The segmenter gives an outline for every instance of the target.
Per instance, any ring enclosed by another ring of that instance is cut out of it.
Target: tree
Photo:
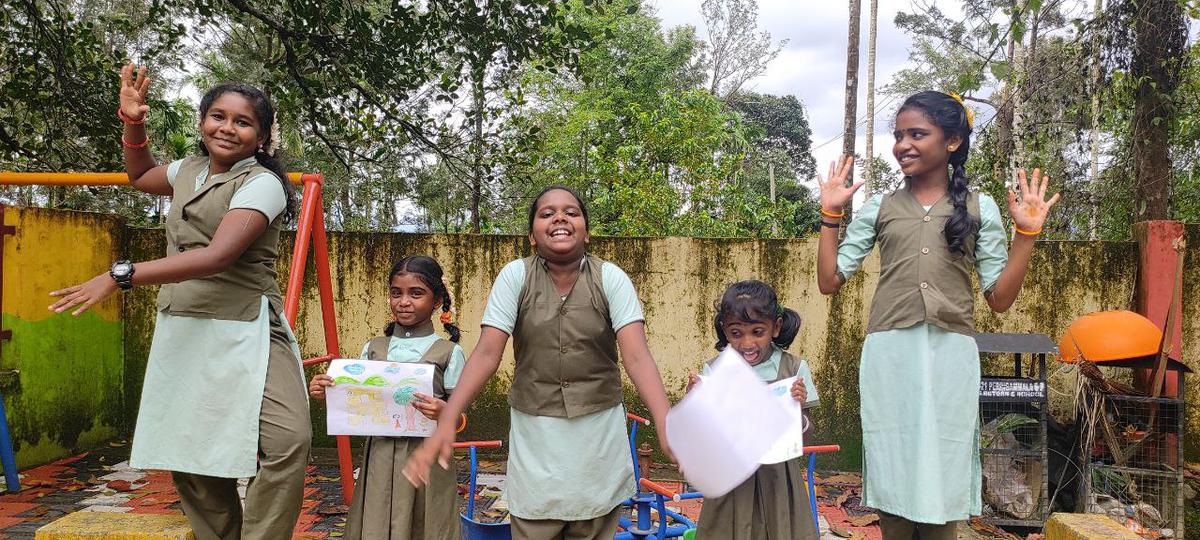
[[[859,56],[861,5],[860,0],[849,0],[848,42],[847,53],[845,95],[844,102],[843,155],[855,155],[855,139],[856,127]],[[845,212],[848,221],[852,210],[852,203],[848,203]],[[853,182],[853,175],[847,176],[847,182]]]
[[[746,82],[765,73],[767,67],[778,55],[788,40],[784,40],[773,46],[769,32],[757,30],[758,6],[756,0],[704,0],[701,6],[702,13],[708,33],[708,48],[711,77],[708,87],[710,93],[724,99],[737,93]]]
[[[869,179],[865,192],[868,196],[872,191],[870,183],[870,179],[875,177],[874,166],[874,160],[875,102],[875,80],[878,4],[878,0],[870,0],[869,21],[867,88],[866,116],[867,120],[865,138],[865,155],[873,157],[866,161],[865,177]]]

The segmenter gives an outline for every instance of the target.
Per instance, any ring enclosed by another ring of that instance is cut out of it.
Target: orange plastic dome
[[[1140,358],[1158,354],[1162,338],[1162,332],[1156,325],[1144,316],[1130,311],[1118,310],[1092,313],[1078,318],[1069,325],[1059,343],[1060,361],[1074,364],[1080,356],[1089,361],[1096,363]]]

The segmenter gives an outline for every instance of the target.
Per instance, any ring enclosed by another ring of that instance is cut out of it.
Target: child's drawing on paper
[[[333,360],[327,373],[333,378],[336,384],[328,389],[328,433],[335,435],[428,436],[437,424],[423,415],[413,406],[417,393],[432,394],[433,369],[426,365],[379,361]]]

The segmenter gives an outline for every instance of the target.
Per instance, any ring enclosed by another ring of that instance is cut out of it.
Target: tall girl
[[[455,391],[441,415],[436,432],[414,453],[405,468],[405,476],[418,485],[429,482],[434,461],[448,469],[454,437],[453,423],[497,369],[508,338],[512,336],[516,363],[509,395],[511,426],[506,488],[514,538],[519,540],[566,539],[611,539],[620,517],[620,504],[634,493],[633,474],[626,430],[618,357],[651,412],[665,452],[664,430],[668,401],[646,341],[642,311],[631,281],[620,268],[586,253],[589,239],[586,205],[572,189],[552,185],[536,196],[529,209],[529,238],[536,254],[507,264],[496,278],[483,316],[481,334]]]
[[[956,96],[928,90],[908,97],[895,117],[893,154],[906,178],[895,192],[871,197],[855,215],[839,247],[838,232],[842,210],[862,182],[846,187],[852,161],[848,155],[831,169],[829,181],[821,183],[822,229],[817,260],[819,289],[825,294],[835,294],[878,242],[882,267],[872,304],[860,364],[860,403],[864,450],[864,504],[879,509],[885,540],[954,539],[957,522],[982,512],[978,417],[979,357],[972,335],[974,298],[969,274],[977,271],[984,297],[992,311],[1003,312],[1013,304],[1021,287],[1037,235],[1058,195],[1044,199],[1049,181],[1035,169],[1031,183],[1019,170],[1019,194],[1009,191],[1008,204],[1016,234],[1006,252],[1006,235],[997,205],[989,196],[969,191],[965,167],[970,145],[971,113]]]
[[[750,540],[816,540],[817,534],[811,513],[806,481],[806,468],[800,457],[780,463],[761,465],[752,476],[723,496],[705,499],[696,535],[701,539]],[[801,321],[797,312],[780,306],[775,291],[768,285],[755,279],[731,284],[717,303],[715,322],[718,351],[732,346],[763,381],[769,383],[797,376],[791,387],[791,396],[806,409],[818,401],[808,362],[784,350],[791,345],[800,328]],[[710,372],[711,360],[703,369]],[[688,390],[698,382],[693,378]]]
[[[366,443],[346,526],[346,538],[354,540],[384,538],[400,540],[458,540],[460,536],[457,508],[457,483],[453,468],[433,470],[428,485],[418,488],[401,478],[400,472],[413,449],[417,448],[422,439],[411,437],[369,437]],[[435,371],[433,381],[434,395],[417,394],[413,406],[426,417],[436,420],[450,392],[455,388],[465,362],[463,350],[457,344],[460,334],[453,322],[451,297],[443,279],[443,270],[433,258],[422,255],[404,257],[392,267],[388,282],[388,301],[393,321],[385,327],[384,335],[369,340],[364,346],[360,357],[366,360],[433,364]],[[325,388],[335,383],[327,374],[316,375],[308,388],[312,396],[321,399],[325,397]],[[449,340],[435,334],[431,316],[438,311]]]
[[[159,166],[150,153],[144,120],[149,108],[145,100],[150,83],[144,68],[123,67],[118,115],[125,124],[122,140],[125,165],[132,186],[144,192],[173,197],[165,225],[166,257],[144,262],[116,261],[109,270],[82,284],[50,293],[59,298],[49,309],[78,314],[117,291],[145,285],[162,285],[157,300],[158,311],[135,430],[130,463],[133,467],[170,470],[185,513],[197,539],[289,539],[300,511],[311,433],[303,373],[293,335],[283,315],[275,268],[281,229],[286,215],[292,213],[294,192],[275,154],[274,106],[260,89],[244,84],[223,84],[206,91],[199,106],[200,155]],[[238,477],[251,477],[243,508],[237,489]]]

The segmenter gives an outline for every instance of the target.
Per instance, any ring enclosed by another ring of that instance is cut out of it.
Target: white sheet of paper
[[[803,455],[803,446],[804,418],[802,404],[796,401],[791,395],[791,388],[798,377],[792,377],[768,384],[768,390],[773,399],[777,400],[791,415],[793,419],[789,429],[761,459],[759,463],[766,464],[780,463]]]
[[[411,405],[417,392],[433,395],[432,380],[435,367],[429,364],[347,359],[331,360],[327,374],[334,379],[335,385],[327,388],[327,430],[330,435],[350,435],[428,437],[433,431],[437,423],[427,418]]]
[[[787,430],[792,421],[791,415],[776,399],[772,398],[765,385],[732,347],[727,347],[716,360],[709,375],[668,412],[666,430],[669,443],[688,481],[710,498],[724,495],[751,476],[760,464],[760,459]]]

